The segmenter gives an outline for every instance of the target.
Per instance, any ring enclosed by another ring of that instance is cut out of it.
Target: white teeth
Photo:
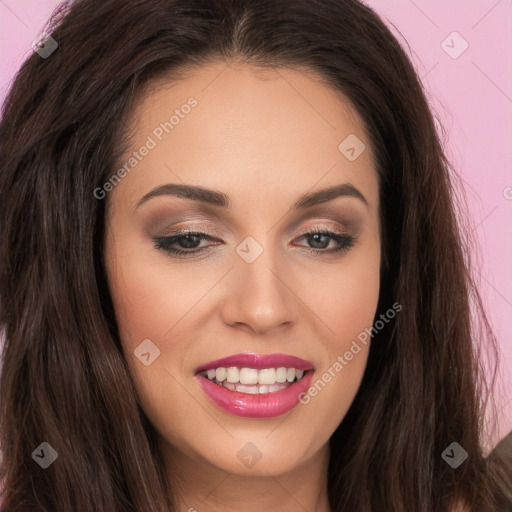
[[[286,381],[287,377],[287,369],[283,367],[278,367],[276,373],[276,382],[280,383],[284,383]]]
[[[261,394],[270,393],[281,390],[286,388],[290,384],[274,384],[269,386],[263,385],[264,386],[251,385],[235,384],[224,382],[222,385],[227,388],[234,391],[251,394]]]
[[[226,378],[226,369],[222,367],[215,369],[215,377],[219,382],[223,382]],[[209,376],[210,375],[207,375],[210,380],[211,380]]]
[[[246,384],[257,384],[258,382],[258,370],[249,368],[241,368],[240,370],[239,379],[240,383],[245,385]]]
[[[227,368],[226,373],[227,377],[226,378],[228,382],[233,383],[239,382],[239,369],[236,367],[231,367]]]
[[[241,384],[237,384],[239,385],[236,385],[236,391],[245,393],[254,394],[258,394],[260,389],[256,386],[249,386]]]
[[[275,382],[275,377],[276,371],[274,368],[264,369],[259,370],[258,382],[265,385],[272,384],[276,383]]]
[[[210,380],[231,390],[250,394],[265,393],[270,393],[284,389],[290,385],[296,380],[300,380],[303,376],[305,372],[294,368],[278,367],[280,368],[267,368],[261,369],[230,367],[226,368],[220,367],[202,372],[204,376]]]

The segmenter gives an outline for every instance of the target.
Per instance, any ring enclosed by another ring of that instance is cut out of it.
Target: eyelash
[[[190,231],[182,231],[171,236],[159,237],[155,237],[154,240],[156,249],[164,251],[174,256],[182,258],[192,256],[209,249],[209,247],[205,247],[197,249],[187,250],[173,248],[172,245],[182,238],[189,236],[199,237],[199,241],[204,240],[213,239],[213,237],[205,233]],[[307,248],[308,252],[312,253],[316,255],[325,254],[343,253],[354,246],[357,237],[350,235],[336,232],[319,228],[315,228],[303,234],[298,238],[302,238],[319,234],[326,235],[339,244],[339,247],[328,250],[323,249]]]

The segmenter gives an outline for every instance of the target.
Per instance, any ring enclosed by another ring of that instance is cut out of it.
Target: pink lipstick
[[[294,408],[299,402],[299,398],[309,387],[313,378],[315,368],[311,362],[297,357],[284,354],[274,354],[260,355],[252,353],[234,355],[202,364],[195,369],[195,376],[206,395],[219,407],[227,412],[239,416],[257,418],[265,418],[279,416]]]

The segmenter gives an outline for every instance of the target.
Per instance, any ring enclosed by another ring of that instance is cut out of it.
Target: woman
[[[420,82],[399,44],[373,11],[356,1],[78,0],[55,15],[49,42],[22,66],[7,100],[1,127],[1,319],[5,334],[1,389],[3,510],[157,511],[202,510],[429,511],[487,511],[512,501],[507,461],[498,457],[491,464],[483,455],[481,429],[487,393],[476,339],[495,350],[495,344],[468,270],[465,240],[459,228],[449,170]],[[470,308],[482,322],[470,323]]]

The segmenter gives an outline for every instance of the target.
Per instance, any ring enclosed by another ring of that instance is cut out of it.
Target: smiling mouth
[[[220,386],[232,391],[250,394],[264,394],[277,392],[287,388],[304,378],[304,376],[313,370],[303,370],[290,367],[282,367],[257,369],[244,367],[219,367],[198,372],[199,375]]]

